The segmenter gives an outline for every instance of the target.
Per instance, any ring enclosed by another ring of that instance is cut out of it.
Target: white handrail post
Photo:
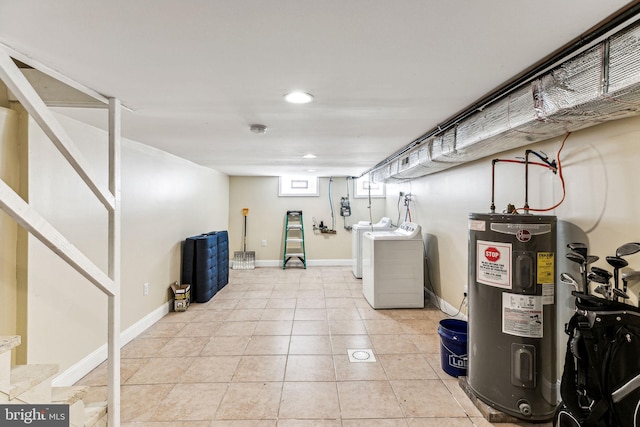
[[[107,209],[113,209],[113,197],[99,185],[89,164],[80,151],[74,144],[64,128],[57,120],[26,78],[20,71],[11,58],[4,50],[0,47],[0,78],[16,97],[59,151],[98,199]]]
[[[114,284],[114,295],[108,295],[108,426],[113,427],[120,427],[120,356],[121,302],[120,298],[121,292],[121,283],[120,279],[121,267],[121,187],[121,101],[114,98],[109,98],[109,189],[113,196],[114,204],[113,209],[109,209],[109,248],[108,273]]]

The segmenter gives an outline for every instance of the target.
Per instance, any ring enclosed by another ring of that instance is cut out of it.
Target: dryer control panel
[[[415,223],[411,222],[403,222],[398,228],[395,232],[400,235],[410,239],[415,237],[421,233],[421,226]]]

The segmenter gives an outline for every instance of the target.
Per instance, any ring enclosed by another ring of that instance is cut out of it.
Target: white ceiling
[[[153,146],[230,175],[262,175],[309,174],[324,176],[357,176],[581,34],[630,2],[617,0],[139,0],[0,0],[0,43],[19,52],[104,95],[119,98],[131,111],[123,112],[123,136]],[[64,109],[65,114],[106,128],[107,114],[101,109]],[[285,104],[282,95],[296,88],[314,94],[315,102],[305,105]],[[250,132],[249,127],[256,122],[269,128],[263,136]],[[302,159],[307,152],[318,155],[316,159]]]

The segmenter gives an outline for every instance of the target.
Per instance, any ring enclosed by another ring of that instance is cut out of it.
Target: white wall
[[[344,229],[344,218],[339,215],[340,198],[347,196],[347,181],[349,181],[349,190],[352,215],[346,218],[347,225],[351,225],[361,220],[369,220],[370,215],[375,223],[384,215],[385,203],[384,199],[372,199],[371,212],[368,208],[369,204],[368,199],[354,198],[351,181],[344,178],[334,178],[331,187],[331,198],[333,202],[336,234],[323,234],[313,231],[313,218],[331,228],[331,211],[329,203],[329,178],[320,178],[320,197],[278,197],[278,177],[230,177],[229,224],[230,255],[233,259],[233,252],[243,250],[243,221],[242,208],[250,208],[247,220],[247,251],[255,251],[257,264],[277,265],[282,263],[285,214],[287,210],[302,210],[305,230],[305,244],[308,265],[327,263],[333,264],[337,261],[351,262],[351,231]],[[267,246],[261,246],[262,239],[267,241]]]
[[[122,330],[126,329],[153,311],[166,304],[170,298],[169,285],[180,280],[181,244],[186,236],[228,228],[228,176],[132,141],[124,140],[122,148]],[[28,307],[29,363],[59,363],[62,371],[106,343],[107,298],[34,238],[30,236],[28,255]],[[29,197],[33,206],[49,221],[101,268],[106,271],[107,261],[107,212],[85,186],[35,123],[31,121],[29,129]],[[107,136],[105,132],[58,115],[56,115],[106,187],[107,173]],[[149,283],[149,294],[144,297],[142,291],[144,282]]]

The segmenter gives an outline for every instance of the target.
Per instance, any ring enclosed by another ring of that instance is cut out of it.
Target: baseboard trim
[[[106,343],[70,367],[53,379],[52,385],[56,387],[61,387],[70,386],[74,384],[106,360],[108,355],[108,348]],[[121,344],[121,348],[131,341],[167,314],[168,314],[172,305],[172,301],[169,301],[156,309],[122,332],[120,336]]]
[[[437,302],[437,306],[446,314],[454,318],[467,321],[467,316],[463,313],[456,307],[453,306],[429,290],[427,292],[430,296],[431,299],[435,299]]]
[[[311,260],[307,259],[307,267],[330,266],[352,266],[352,259],[321,259]],[[255,267],[282,267],[282,260],[255,260]],[[231,259],[231,265],[234,263]]]

